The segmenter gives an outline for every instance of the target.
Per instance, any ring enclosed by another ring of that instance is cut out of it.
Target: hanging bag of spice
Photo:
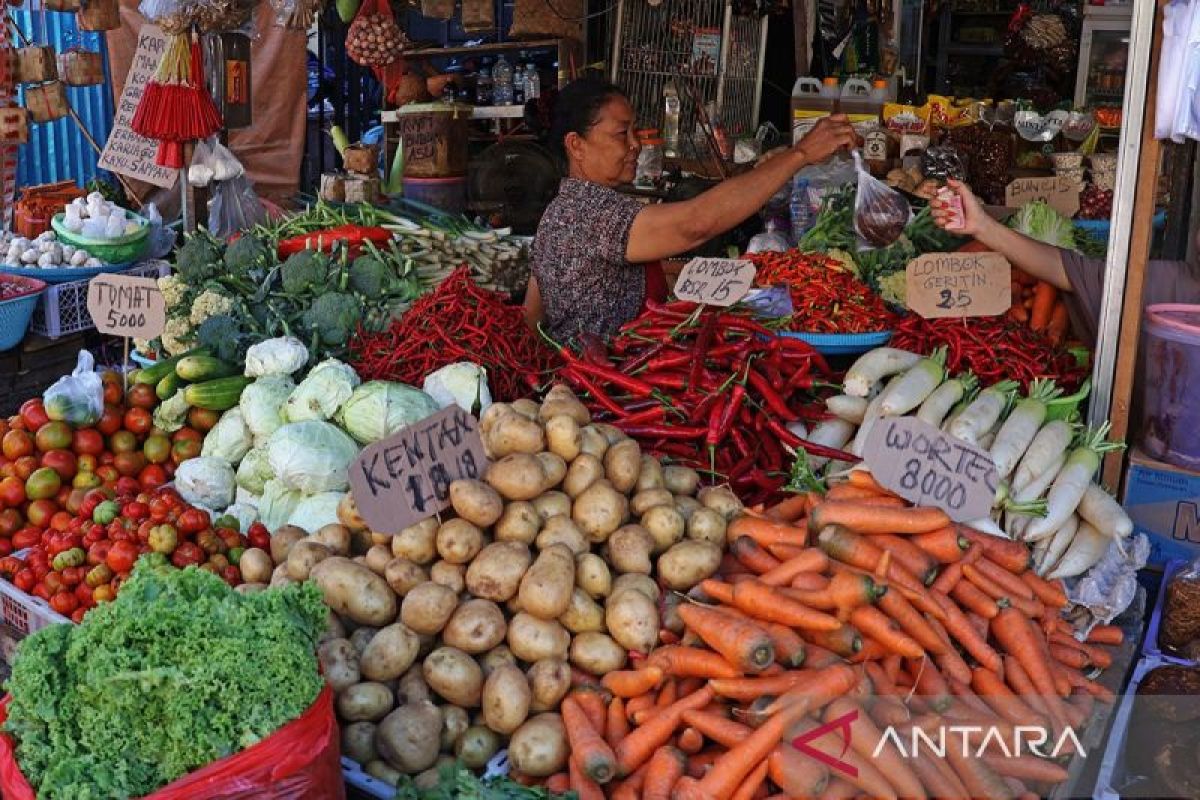
[[[900,194],[872,176],[864,164],[860,152],[856,149],[853,154],[857,177],[857,185],[854,210],[854,226],[859,238],[859,250],[887,247],[900,238],[911,217],[911,209],[906,199]]]
[[[120,28],[120,13],[118,0],[81,0],[80,7],[76,14],[76,22],[80,31],[101,31],[114,30]]]
[[[514,39],[529,38],[563,38],[580,39],[583,21],[587,18],[587,0],[515,0],[513,7],[513,21],[508,34]]]
[[[462,0],[461,21],[464,31],[475,33],[493,31],[495,27],[494,5],[492,0]]]
[[[345,44],[347,55],[358,64],[365,67],[382,67],[392,64],[402,56],[407,39],[397,23],[388,0],[365,0],[348,30]]]

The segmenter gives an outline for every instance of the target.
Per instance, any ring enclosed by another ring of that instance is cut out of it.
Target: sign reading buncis
[[[115,274],[101,274],[91,280],[88,287],[87,308],[96,327],[101,333],[129,338],[152,339],[158,337],[164,329],[166,317],[165,301],[155,279]]]
[[[1018,208],[1030,202],[1041,200],[1068,218],[1072,217],[1079,211],[1081,186],[1077,180],[1067,177],[1052,177],[1018,178],[1007,185],[1005,193],[1005,203],[1007,207]]]
[[[350,485],[359,514],[374,532],[394,534],[449,507],[450,483],[460,479],[481,479],[488,463],[475,418],[457,406],[451,406],[365,449],[350,469]]]
[[[1011,266],[1005,258],[997,253],[928,253],[911,261],[906,267],[906,303],[911,310],[925,318],[993,316],[1005,313],[1011,305]]]
[[[681,300],[722,307],[733,305],[742,299],[752,287],[757,269],[751,261],[714,258],[693,258],[681,271],[674,287],[674,295]]]

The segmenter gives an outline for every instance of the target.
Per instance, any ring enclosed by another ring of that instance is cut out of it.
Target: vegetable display
[[[746,256],[757,268],[755,283],[761,286],[788,286],[792,299],[793,313],[788,325],[789,330],[816,333],[858,333],[889,330],[897,320],[878,295],[854,275],[841,271],[841,261],[819,254],[788,251],[782,253],[766,252]]]
[[[1007,314],[1008,318],[1018,322],[1027,322],[1031,329],[1045,335],[1054,346],[1062,344],[1070,329],[1070,321],[1067,307],[1057,288],[1047,282],[1036,279],[1015,267],[1012,272],[1012,305]]]

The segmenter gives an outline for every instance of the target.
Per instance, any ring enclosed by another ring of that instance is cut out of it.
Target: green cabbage
[[[337,507],[346,494],[342,492],[325,492],[304,497],[298,504],[288,519],[288,524],[294,525],[301,528],[310,533],[314,533],[326,525],[338,523]]]
[[[267,447],[270,466],[275,476],[286,488],[309,494],[331,491],[345,491],[348,487],[348,468],[358,454],[360,448],[349,435],[330,423],[314,420],[283,425],[270,437]]]
[[[264,448],[253,448],[247,452],[238,467],[236,475],[237,485],[252,495],[261,495],[264,489],[265,484],[273,475],[268,455]]]
[[[280,481],[272,479],[265,482],[261,496],[258,501],[258,512],[260,521],[269,529],[273,531],[287,523],[304,496],[298,491],[290,490]]]
[[[201,452],[201,456],[218,458],[232,465],[237,465],[252,447],[252,434],[245,424],[242,412],[238,407],[225,411],[217,423],[205,436]]]
[[[492,398],[487,382],[487,376],[485,370],[476,364],[469,362],[456,362],[445,366],[429,374],[425,379],[422,388],[436,403],[441,409],[456,405],[468,413],[478,416],[492,404]]]
[[[365,444],[377,442],[439,411],[438,403],[426,393],[406,384],[383,381],[370,381],[357,388],[338,412],[337,422],[359,442]]]
[[[180,465],[175,474],[175,485],[184,501],[220,512],[233,503],[236,495],[236,475],[231,465],[223,459],[212,457],[200,457],[187,460]]]
[[[239,404],[247,426],[255,439],[271,436],[284,423],[282,412],[283,405],[295,389],[296,385],[289,376],[272,375],[259,378],[243,390]]]
[[[1028,203],[1008,220],[1008,227],[1038,241],[1068,250],[1076,250],[1075,229],[1073,223],[1045,202],[1040,200]]]
[[[327,359],[317,365],[289,396],[284,406],[283,415],[285,422],[298,422],[310,420],[324,420],[332,418],[352,394],[361,381],[354,369],[336,359]]]

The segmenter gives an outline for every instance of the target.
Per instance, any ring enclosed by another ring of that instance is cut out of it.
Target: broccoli
[[[325,284],[328,279],[328,260],[324,255],[314,251],[305,250],[289,256],[282,266],[281,271],[282,285],[285,292],[289,294],[298,294],[312,286]]]
[[[196,234],[189,238],[176,252],[176,271],[184,282],[195,285],[220,274],[223,262],[221,247],[205,234]]]
[[[227,314],[219,314],[206,318],[196,330],[197,345],[210,348],[216,357],[235,364],[241,360],[245,335],[238,323],[233,317]]]
[[[227,247],[224,256],[224,264],[231,273],[237,275],[245,275],[250,273],[256,268],[263,267],[270,263],[270,252],[266,245],[256,236],[248,234],[241,237]]]
[[[308,328],[317,332],[322,343],[329,346],[340,346],[346,343],[354,331],[362,309],[358,300],[352,295],[334,292],[320,295],[303,314],[303,322]]]
[[[391,271],[384,262],[372,255],[363,255],[355,259],[352,263],[349,270],[349,288],[354,291],[368,298],[377,298],[390,291],[393,278]]]

